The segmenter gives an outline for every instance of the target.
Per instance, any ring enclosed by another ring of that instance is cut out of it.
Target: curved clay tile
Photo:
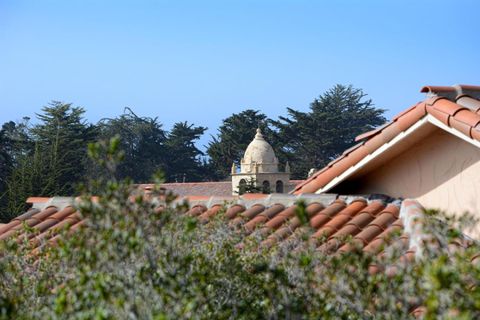
[[[242,224],[246,221],[248,221],[257,215],[265,210],[265,206],[261,204],[256,204],[251,207],[245,211],[241,213],[230,222],[231,227],[232,226],[237,226]]]
[[[210,218],[214,216],[221,210],[223,206],[218,204],[216,204],[206,211],[202,213],[199,217],[200,221],[203,223],[207,223]]]
[[[284,222],[288,221],[291,217],[295,216],[296,211],[298,207],[299,206],[295,205],[286,208],[271,219],[265,224],[265,227],[269,229],[276,229],[280,227]]]
[[[49,207],[41,211],[35,211],[35,213],[27,215],[23,215],[14,219],[13,223],[10,228],[0,235],[0,240],[6,239],[14,234],[18,233],[20,235],[24,234],[22,222],[26,224],[29,227],[33,227],[41,222],[51,215],[57,212],[57,207]]]
[[[281,204],[275,204],[270,207],[261,213],[257,215],[244,225],[245,230],[247,233],[251,233],[257,226],[267,221],[272,218],[285,209],[285,207]]]
[[[196,205],[186,212],[187,215],[194,216],[198,216],[202,214],[203,212],[207,211],[207,210],[206,206],[202,205]]]
[[[331,205],[326,208],[322,210],[310,219],[310,225],[311,227],[316,229],[320,227],[328,221],[339,212],[343,210],[346,206],[346,203],[342,200],[338,199],[331,204]]]
[[[239,214],[245,211],[245,207],[242,205],[237,204],[227,209],[225,215],[228,219],[232,219],[236,217]]]
[[[441,93],[452,92],[456,92],[456,90],[454,87],[450,86],[425,86],[421,88],[420,92],[423,93]]]
[[[474,112],[478,114],[480,110],[480,101],[474,98],[467,95],[461,95],[456,98],[456,103],[457,103],[468,108]]]

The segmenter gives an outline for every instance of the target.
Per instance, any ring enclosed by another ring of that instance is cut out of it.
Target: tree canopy
[[[205,164],[200,157],[205,154],[195,146],[195,143],[204,133],[207,128],[200,126],[195,126],[186,122],[177,122],[173,127],[167,136],[166,145],[169,157],[169,163],[167,171],[167,181],[173,181],[184,182],[201,181],[207,177]]]
[[[120,139],[121,148],[125,154],[125,158],[116,172],[117,178],[122,179],[128,177],[138,183],[146,183],[156,170],[167,170],[167,159],[168,155],[165,143],[167,139],[166,132],[157,118],[143,117],[138,117],[131,109],[126,108],[124,114],[112,119],[104,119],[98,123],[100,139],[108,139],[117,135]]]
[[[305,178],[310,169],[314,168],[319,169],[326,165],[355,143],[354,139],[357,135],[370,130],[382,124],[386,121],[383,115],[385,110],[376,108],[373,103],[361,89],[357,89],[352,86],[336,85],[313,101],[308,112],[303,112],[287,107],[288,115],[276,121],[271,121],[276,129],[275,138],[282,147],[280,151],[284,157],[288,159],[292,169],[293,178]]]

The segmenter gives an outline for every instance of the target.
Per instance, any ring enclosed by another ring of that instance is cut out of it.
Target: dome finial
[[[255,140],[256,139],[261,139],[263,140],[264,138],[260,128],[259,126],[256,130]]]

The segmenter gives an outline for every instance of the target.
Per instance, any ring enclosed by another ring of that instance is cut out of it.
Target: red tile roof
[[[355,139],[362,142],[345,151],[341,156],[330,163],[324,168],[296,187],[292,193],[296,194],[316,192],[327,186],[331,182],[367,156],[386,144],[424,118],[429,116],[436,120],[435,125],[443,125],[454,130],[465,138],[480,141],[480,95],[480,86],[459,85],[450,87],[426,86],[420,90],[428,93],[427,99],[413,106],[394,117],[391,122],[369,132],[360,135]]]
[[[261,238],[260,246],[266,248],[272,247],[283,241],[296,238],[301,233],[310,228],[309,244],[326,253],[347,252],[360,249],[367,253],[381,255],[385,246],[394,243],[403,243],[406,261],[419,253],[418,243],[422,236],[419,223],[415,220],[423,217],[423,208],[415,200],[370,199],[348,196],[339,196],[331,194],[315,195],[268,195],[258,194],[239,197],[225,208],[225,199],[214,197],[192,200],[192,206],[185,214],[198,217],[202,223],[208,223],[211,218],[222,213],[225,220],[231,227],[244,229],[246,237],[252,234]],[[39,247],[47,243],[54,243],[58,238],[60,230],[67,228],[73,231],[86,223],[74,206],[76,199],[70,198],[52,198],[47,201],[37,198],[33,209],[5,224],[0,226],[0,240],[8,239],[14,236],[17,241],[28,241],[37,252]],[[302,199],[307,203],[306,212],[309,217],[308,228],[302,224],[296,213],[298,199]],[[24,224],[34,229],[34,233],[28,233],[23,229]],[[175,203],[182,203],[184,199],[179,197]],[[352,243],[345,242],[348,237],[352,237]],[[378,270],[377,266],[372,266],[372,270]]]
[[[220,181],[218,182],[199,182],[177,183],[163,183],[162,187],[168,190],[181,197],[194,196],[218,196],[223,197],[232,195],[232,181]],[[285,187],[287,191],[293,190],[296,186],[305,180],[290,180],[288,184]],[[142,184],[141,187],[145,188],[149,188],[153,185],[149,184]]]
[[[179,196],[228,196],[232,195],[232,185],[231,181],[221,181],[217,182],[199,182],[177,183],[165,183],[161,186]],[[147,184],[141,186],[147,187],[152,186]]]

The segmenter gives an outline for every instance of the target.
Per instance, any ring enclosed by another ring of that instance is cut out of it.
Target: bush
[[[408,318],[412,309],[420,305],[426,306],[426,318],[478,318],[480,314],[480,269],[469,260],[479,250],[476,244],[467,249],[451,252],[443,246],[458,235],[436,219],[431,218],[428,242],[421,258],[414,263],[398,264],[400,251],[391,246],[383,259],[357,252],[346,255],[327,255],[305,245],[299,250],[295,250],[311,232],[306,225],[291,239],[269,250],[259,249],[260,236],[245,237],[242,230],[229,228],[221,212],[207,224],[199,224],[197,219],[182,214],[188,207],[171,207],[172,196],[157,188],[147,195],[132,187],[128,180],[119,182],[113,179],[92,183],[97,191],[101,185],[103,191],[94,202],[87,188],[78,209],[87,220],[86,226],[73,234],[65,234],[56,246],[48,246],[38,255],[31,254],[28,242],[20,243],[12,241],[2,243],[0,263],[0,319],[64,318],[69,319],[206,319],[317,319],[391,319]],[[118,158],[118,142],[113,141],[109,144],[98,144],[90,149],[92,156],[112,171]],[[381,272],[371,275],[367,269],[373,264],[396,267],[396,273]],[[162,210],[158,210],[157,198],[165,199],[167,206]]]

